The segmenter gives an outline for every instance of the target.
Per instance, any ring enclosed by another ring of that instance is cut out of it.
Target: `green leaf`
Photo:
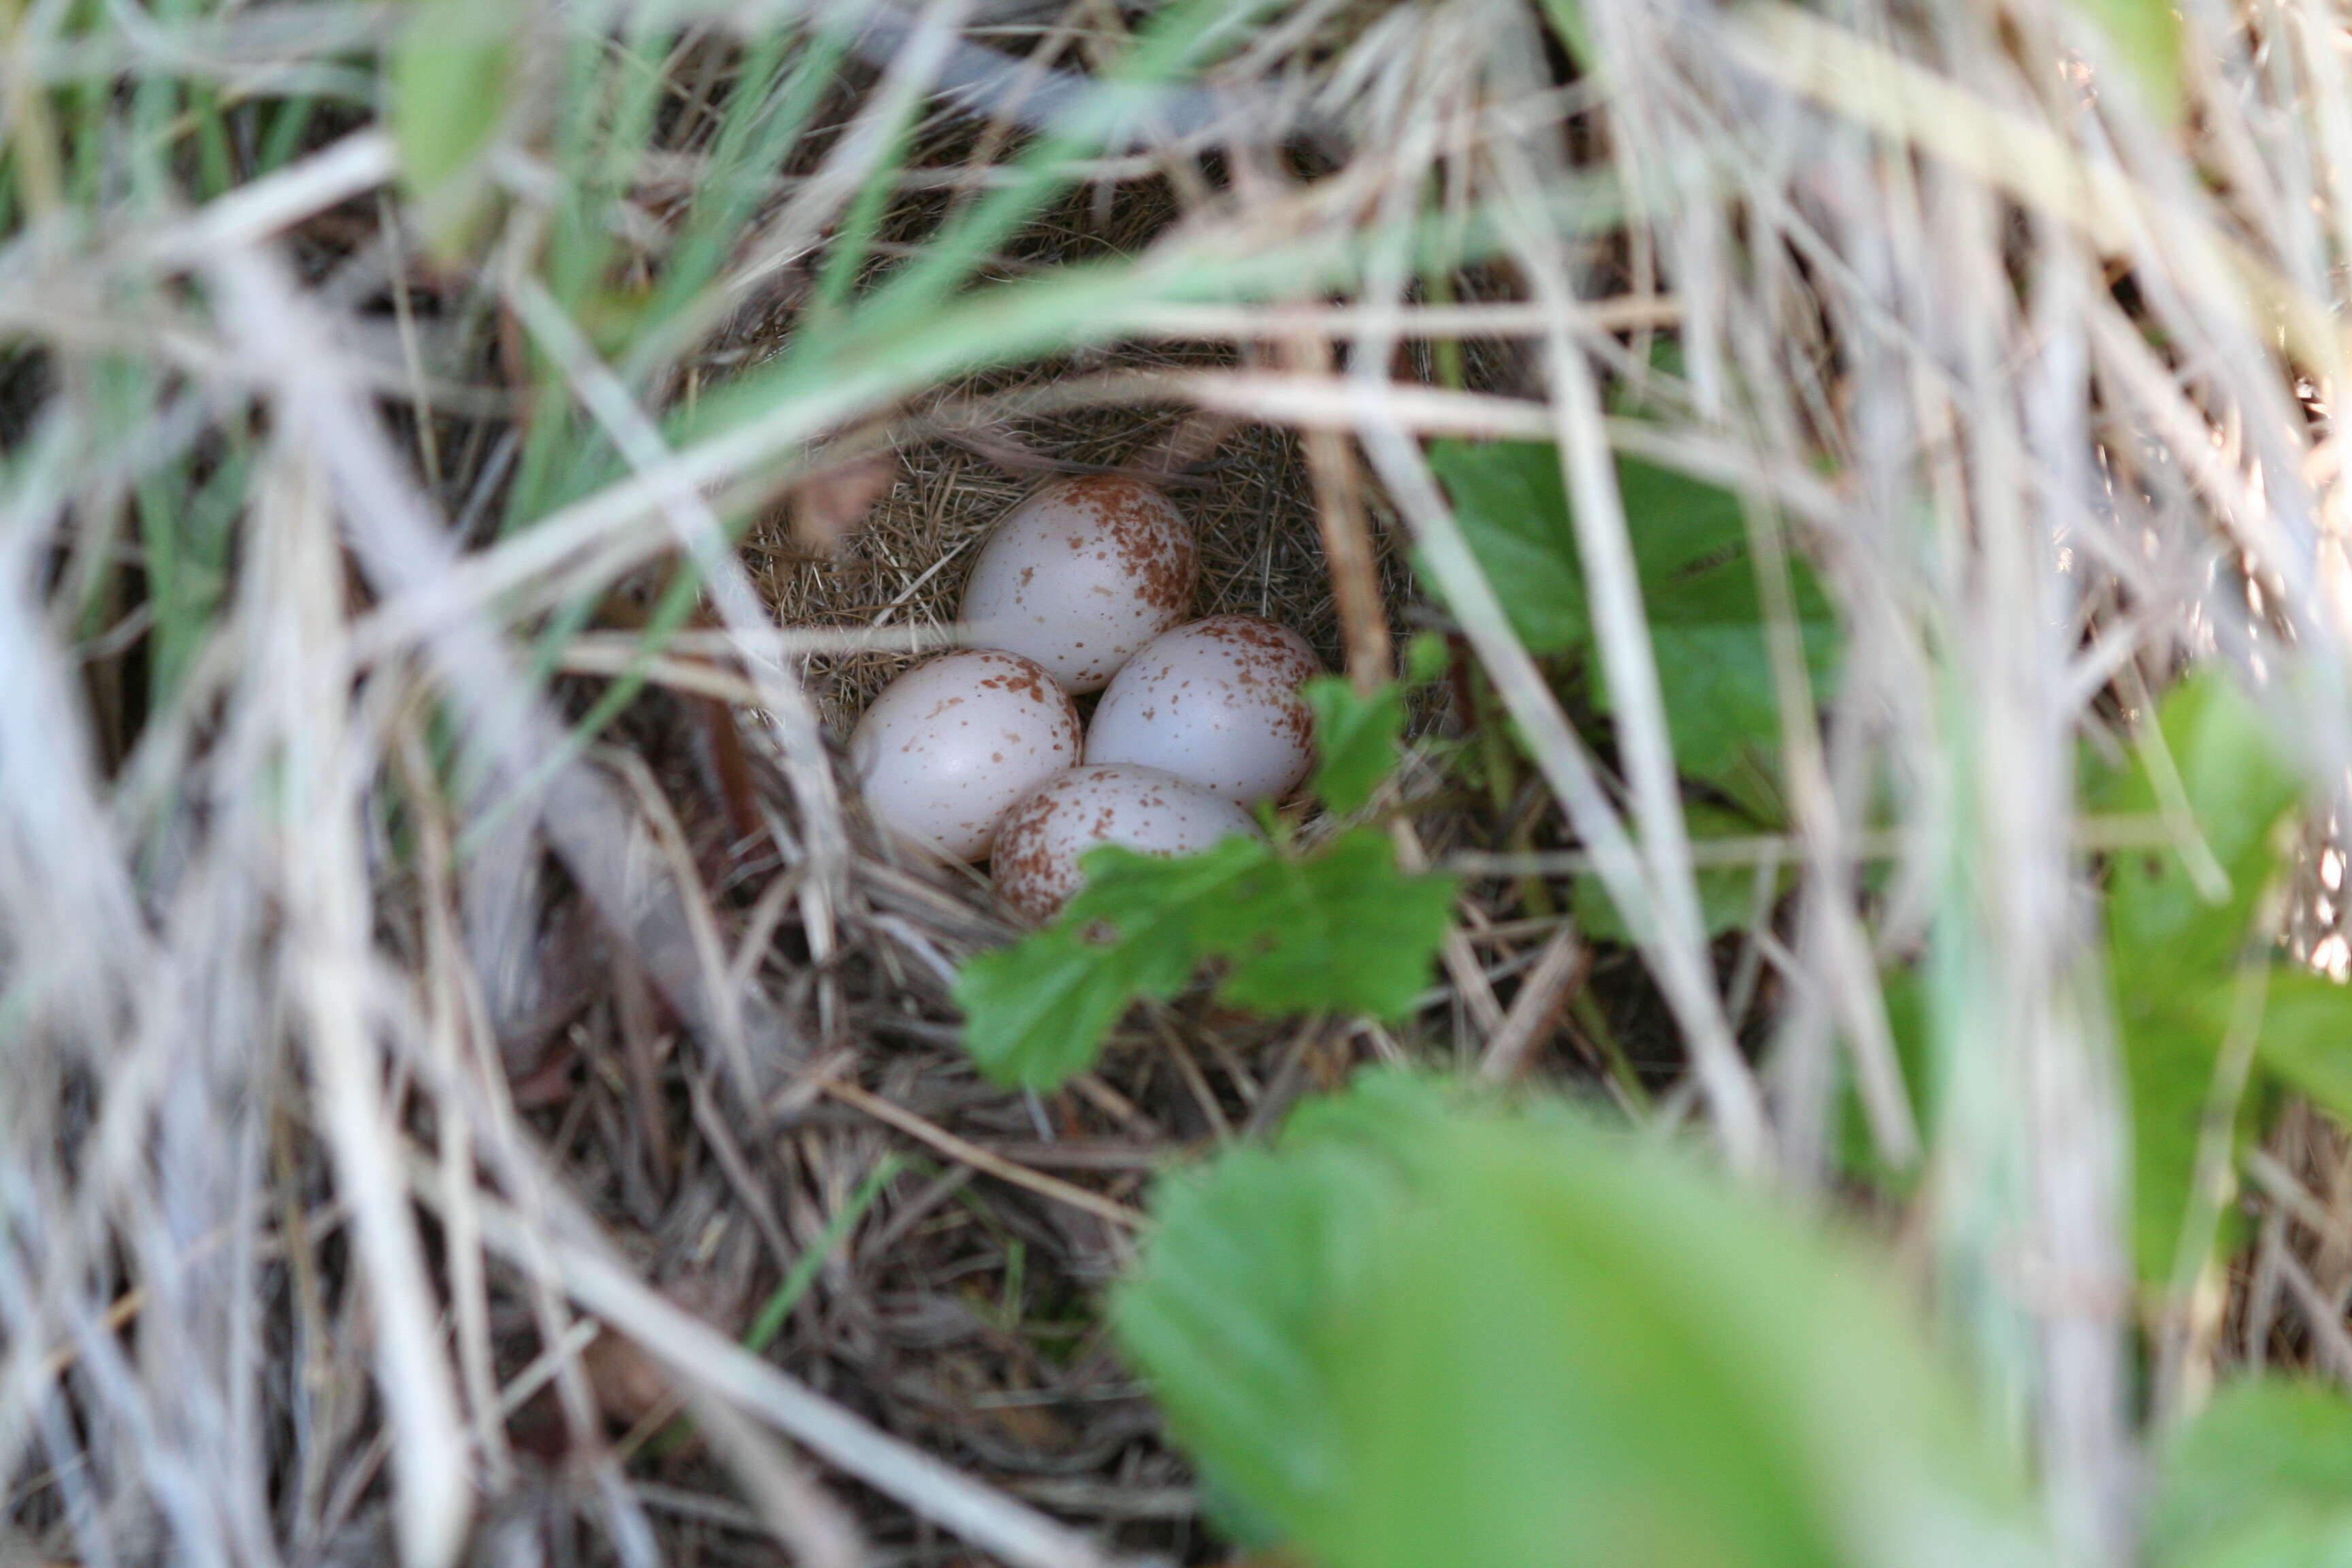
[[[2150,1560],[2168,1568],[2342,1568],[2352,1563],[2352,1405],[2335,1387],[2279,1377],[2256,1377],[2226,1385],[2205,1409],[2171,1436],[2160,1455],[2159,1486],[2149,1530]]]
[[[1590,642],[1591,629],[1574,534],[1556,447],[1549,443],[1438,441],[1430,449],[1429,461],[1451,496],[1461,528],[1483,572],[1501,598],[1515,632],[1529,652],[1541,656],[1581,649]]]
[[[1267,1014],[1333,1010],[1391,1020],[1403,1016],[1429,980],[1432,962],[1450,923],[1457,887],[1451,878],[1400,872],[1390,839],[1373,828],[1345,833],[1313,856],[1295,859],[1275,855],[1233,888],[1233,900],[1202,923],[1207,951],[1231,961],[1218,994],[1227,1002]]]
[[[1161,860],[1108,847],[1089,854],[1090,885],[1055,925],[1006,947],[977,955],[963,965],[953,995],[967,1016],[966,1045],[982,1071],[997,1082],[1051,1089],[1091,1066],[1108,1032],[1136,1000],[1171,996],[1189,980],[1203,952],[1197,928],[1203,911],[1262,863],[1265,851],[1256,840],[1236,837],[1201,855]]]
[[[1309,786],[1329,811],[1344,817],[1361,808],[1396,763],[1405,716],[1405,692],[1397,683],[1384,683],[1369,696],[1359,695],[1345,677],[1320,677],[1307,682],[1300,689],[1315,713],[1318,763]]]
[[[2117,853],[2111,860],[2107,900],[2109,930],[2119,961],[2158,977],[2192,965],[2209,978],[2233,968],[2244,944],[2250,912],[2280,863],[2274,836],[2280,818],[2298,801],[2299,782],[2249,700],[2225,671],[2208,666],[2191,673],[2162,699],[2157,723],[2199,835],[2230,883],[2227,900],[2209,902],[2177,848]],[[2163,810],[2156,773],[2144,746],[2129,766],[2095,787],[2091,798],[2105,812],[2156,816]]]
[[[2143,96],[2143,105],[2160,123],[2178,124],[2185,105],[2183,41],[2180,23],[2169,0],[2078,0],[2083,10],[2103,32],[2114,49],[2116,60],[2133,76]]]
[[[2184,805],[2228,886],[2226,896],[2210,901],[2179,849],[2117,852],[2108,864],[2105,906],[2107,952],[2133,1117],[2136,1257],[2143,1279],[2168,1279],[2189,1199],[2202,1121],[2221,1048],[2230,1026],[2240,963],[2245,962],[2256,903],[2279,868],[2278,825],[2298,798],[2297,785],[2246,698],[2225,673],[2210,668],[2191,674],[2163,699],[2156,724],[2179,784],[2175,805]],[[2094,788],[2093,801],[2105,811],[2157,816],[2167,795],[2151,744],[2144,744],[2130,764]]]
[[[461,249],[486,212],[491,190],[479,167],[514,98],[519,13],[496,0],[423,0],[411,12],[387,58],[387,121],[399,157],[403,193],[420,211],[430,243],[445,253]]]
[[[1543,11],[1570,58],[1580,68],[1589,71],[1598,60],[1591,40],[1590,26],[1578,0],[1543,0]]]
[[[1445,674],[1452,665],[1453,655],[1446,637],[1435,632],[1425,631],[1413,635],[1406,646],[1404,662],[1409,684],[1424,686]]]
[[[1687,778],[1706,782],[1768,825],[1784,820],[1780,783],[1778,700],[1741,504],[1733,492],[1633,458],[1619,458],[1617,470],[1677,767]],[[1430,459],[1451,494],[1466,539],[1530,652],[1570,655],[1585,668],[1601,713],[1615,711],[1595,654],[1572,518],[1553,444],[1440,442]],[[1800,634],[1815,692],[1825,690],[1834,669],[1837,638],[1833,614],[1817,581],[1801,562],[1790,564]]]
[[[1328,1568],[1661,1568],[2044,1562],[2009,1469],[1991,1456],[1953,1385],[1911,1330],[1880,1259],[1823,1237],[1797,1217],[1734,1193],[1673,1150],[1604,1131],[1574,1114],[1525,1115],[1373,1074],[1288,1131],[1275,1151],[1241,1150],[1162,1188],[1139,1276],[1121,1292],[1114,1323],[1205,1470],[1285,1529],[1304,1555]]]
[[[1092,1064],[1108,1030],[1135,1000],[1173,995],[1206,959],[1229,961],[1218,994],[1230,1003],[1268,1013],[1338,1010],[1395,1018],[1423,988],[1451,916],[1455,884],[1448,878],[1400,873],[1388,840],[1375,830],[1360,828],[1305,857],[1238,835],[1201,855],[1164,859],[1106,845],[1086,857],[1089,881],[1052,927],[967,963],[954,992],[967,1016],[966,1044],[984,1073],[996,1081],[1051,1089]]]
[[[1916,965],[1893,966],[1881,973],[1881,993],[1897,1067],[1916,1126],[1931,1127],[1936,1124],[1936,1107],[1928,1097],[1935,1084],[1928,1058],[1927,989]],[[1842,1166],[1850,1176],[1871,1183],[1882,1192],[1900,1197],[1915,1192],[1925,1174],[1917,1164],[1897,1171],[1882,1161],[1859,1090],[1848,1074],[1841,1085],[1838,1108],[1838,1146]]]
[[[1153,1194],[1155,1224],[1143,1269],[1113,1298],[1112,1321],[1129,1353],[1151,1373],[1166,1418],[1220,1489],[1240,1498],[1242,1514],[1282,1526],[1336,1507],[1340,1459],[1328,1382],[1334,1298],[1364,1270],[1381,1216],[1404,1198],[1415,1155],[1427,1148],[1429,1125],[1444,1116],[1444,1089],[1433,1080],[1377,1072],[1362,1076],[1346,1095],[1305,1105],[1292,1118],[1275,1150],[1238,1147],[1201,1169],[1164,1180]]]
[[[2352,989],[2324,974],[2282,967],[2268,977],[2258,1048],[2263,1067],[2287,1085],[2352,1125]]]

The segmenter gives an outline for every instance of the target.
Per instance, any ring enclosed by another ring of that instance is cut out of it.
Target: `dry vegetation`
[[[1118,58],[1144,10],[1104,3],[866,11],[835,61],[805,42],[825,5],[520,7],[512,106],[482,162],[495,207],[462,251],[436,250],[380,112],[403,13],[291,0],[235,7],[16,7],[6,45],[5,479],[0,525],[0,1559],[63,1562],[1021,1563],[1221,1559],[1188,1472],[1098,1319],[1158,1169],[1257,1131],[1361,1060],[1417,1059],[1612,1088],[1589,1019],[1633,1058],[1642,1115],[1701,1126],[1749,1178],[1826,1191],[1839,1083],[1861,1083],[1882,1157],[1930,1173],[1897,1228],[2026,1431],[2075,1562],[2127,1560],[2137,1460],[2121,1110],[2094,963],[2073,772],[2079,737],[2118,733],[2191,656],[2233,660],[2327,780],[2352,763],[2341,310],[2352,253],[2352,20],[2326,0],[2189,0],[2176,85],[2074,7],[2034,0],[1795,8],[1587,0],[1580,68],[1525,0],[1314,0],[1258,10],[1193,89],[1041,166],[1023,114]],[[1268,610],[1366,679],[1406,631],[1441,626],[1466,657],[1391,797],[1412,850],[1473,873],[1439,982],[1410,1027],[1255,1022],[1191,999],[1130,1017],[1100,1072],[1048,1099],[988,1089],[964,1061],[947,991],[961,959],[1013,931],[980,879],[878,843],[835,765],[845,721],[947,621],[966,547],[1039,474],[1100,466],[1164,474],[1207,542],[1204,607]],[[1816,563],[1844,626],[1846,677],[1830,712],[1786,726],[1795,890],[1749,930],[1710,943],[1631,577],[1595,576],[1596,619],[1620,716],[1596,753],[1478,576],[1418,440],[1439,433],[1558,439],[1597,561],[1622,552],[1611,445],[1740,486],[1766,542]],[[2191,1403],[2223,1363],[2280,1356],[2351,1376],[2352,1167],[2328,1122],[2297,1110],[2261,1160],[2257,1245],[2153,1304],[2161,1400]],[[674,264],[747,54],[782,35],[806,113],[677,314],[631,316]],[[1915,952],[1932,927],[1949,942],[1957,1066],[1931,1142],[1902,1094],[1874,960]],[[1566,856],[1653,919],[1643,952],[1593,957],[1559,910]],[[1500,799],[1452,777],[1434,748],[1509,714],[1531,765]],[[972,276],[891,296],[950,234]],[[2342,961],[2325,893],[2299,914],[2301,949]]]

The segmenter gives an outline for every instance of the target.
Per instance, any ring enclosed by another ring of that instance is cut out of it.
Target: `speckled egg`
[[[1224,614],[1181,626],[1155,637],[1119,671],[1101,699],[1088,731],[1085,757],[1088,764],[1131,763],[1163,769],[1243,804],[1280,797],[1303,781],[1313,763],[1311,712],[1296,689],[1322,670],[1309,646],[1294,631],[1257,617]]]
[[[1024,797],[1004,815],[991,865],[1000,896],[1015,908],[1041,921],[1052,918],[1085,883],[1079,858],[1097,845],[1115,844],[1143,853],[1172,857],[1204,850],[1234,834],[1257,834],[1257,826],[1244,811],[1224,797],[1158,769],[1132,765],[1087,766],[1064,773]]]
[[[872,813],[887,828],[957,859],[976,860],[986,856],[999,820],[1008,806],[1044,781],[1077,763],[1082,744],[1081,723],[1072,700],[1042,667],[1024,657],[998,650],[970,649],[943,655],[904,673],[876,698],[850,737],[850,756]]]
[[[1198,545],[1190,527],[1169,499],[1148,484],[1117,476],[1087,476],[1057,480],[1036,491],[1001,521],[983,544],[967,582],[959,614],[973,645],[1008,649],[1036,660],[1075,694],[1100,689],[1136,650],[1190,612],[1200,572]]]

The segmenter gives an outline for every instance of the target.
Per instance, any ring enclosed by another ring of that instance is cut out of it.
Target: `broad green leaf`
[[[2282,968],[2268,978],[2259,1043],[2263,1066],[2289,1086],[2352,1125],[2352,989],[2323,974]]]
[[[2218,1057],[2230,1025],[2239,964],[2246,959],[2256,903],[2279,868],[2277,826],[2297,800],[2297,785],[2244,696],[2226,674],[2208,668],[2183,679],[2161,702],[2157,722],[2196,829],[2228,882],[2227,896],[2209,902],[2179,849],[2118,852],[2108,864],[2105,908],[2108,970],[2113,983],[2133,1120],[2136,1256],[2144,1279],[2168,1278],[2191,1188],[2202,1121]],[[2106,811],[2157,817],[2163,799],[2144,745],[2131,764],[2094,790],[2094,802]]]
[[[2116,853],[2108,868],[2108,927],[2119,961],[2138,970],[2172,973],[2189,964],[2210,973],[2233,967],[2244,944],[2251,910],[2279,863],[2274,834],[2280,819],[2299,797],[2298,781],[2250,702],[2225,671],[2207,666],[2186,678],[2160,701],[2157,722],[2199,834],[2230,882],[2228,900],[2215,904],[2201,894],[2179,852],[2171,848]],[[2158,816],[2163,805],[2143,752],[2092,793],[2095,805],[2105,812]]]
[[[1296,858],[1275,855],[1233,887],[1233,900],[1202,922],[1204,946],[1230,963],[1218,994],[1223,1000],[1265,1014],[1336,1010],[1392,1020],[1404,1016],[1429,980],[1432,962],[1451,921],[1456,886],[1451,878],[1400,872],[1391,841],[1376,829],[1360,828],[1343,835],[1312,856]]]
[[[1315,714],[1318,765],[1309,787],[1331,813],[1344,817],[1360,809],[1398,761],[1406,716],[1408,691],[1436,679],[1450,665],[1452,656],[1444,637],[1426,632],[1416,635],[1405,647],[1403,682],[1382,682],[1370,695],[1358,695],[1349,679],[1324,676],[1308,681],[1300,689]]]
[[[1900,1301],[1880,1288],[1885,1264],[1830,1244],[1780,1213],[1734,1194],[1674,1155],[1585,1130],[1491,1124],[1459,1130],[1428,1163],[1423,1192],[1381,1232],[1366,1279],[1339,1310],[1349,1349],[1332,1373],[1348,1484],[1332,1516],[1315,1521],[1304,1542],[1344,1568],[1511,1568],[1535,1563],[1612,1568],[2040,1562],[2014,1481],[1990,1457],[1955,1389],[1914,1336]]]
[[[1450,918],[1455,886],[1449,878],[1400,873],[1388,840],[1375,830],[1360,828],[1303,856],[1251,837],[1236,837],[1201,855],[1163,859],[1106,845],[1085,860],[1090,880],[1052,927],[967,963],[954,994],[967,1016],[966,1042],[981,1069],[996,1081],[1049,1089],[1092,1064],[1108,1030],[1133,1001],[1174,994],[1204,960],[1224,959],[1222,999],[1268,1014],[1332,1010],[1397,1017],[1423,988]]]
[[[1633,458],[1620,458],[1617,470],[1677,766],[1685,777],[1711,784],[1764,823],[1781,821],[1778,701],[1743,513],[1736,494]],[[1432,448],[1431,464],[1447,486],[1467,540],[1531,652],[1570,655],[1584,668],[1600,712],[1614,711],[1595,653],[1575,533],[1556,447],[1549,443],[1440,443]],[[1837,642],[1833,614],[1817,582],[1801,563],[1790,563],[1801,639],[1815,691],[1825,689],[1833,672]]]
[[[1519,1114],[1370,1075],[1327,1106],[1340,1121],[1297,1123],[1273,1152],[1240,1150],[1164,1188],[1139,1274],[1120,1296],[1117,1328],[1206,1471],[1285,1529],[1303,1556],[1327,1568],[1652,1568],[2042,1563],[2016,1485],[1884,1285],[1886,1265],[1720,1183],[1672,1150],[1601,1131],[1574,1113]]]
[[[478,167],[513,100],[519,13],[501,0],[422,0],[412,9],[388,58],[387,120],[399,156],[403,192],[425,216],[428,238],[444,252],[461,248],[484,211],[489,190]]]
[[[1580,650],[1590,642],[1591,631],[1574,533],[1556,447],[1549,443],[1511,442],[1473,443],[1446,440],[1433,444],[1428,459],[1451,496],[1461,528],[1486,576],[1500,597],[1515,632],[1531,653],[1545,655]]]
[[[2352,1563],[2352,1405],[2336,1387],[2277,1377],[2256,1377],[2226,1385],[2205,1409],[2170,1437],[2160,1457],[2159,1485],[2149,1529],[2150,1558],[2163,1568],[2344,1568]]]
[[[1300,689],[1315,713],[1318,763],[1309,786],[1328,810],[1344,817],[1361,808],[1395,764],[1405,717],[1405,690],[1395,683],[1384,683],[1368,696],[1359,694],[1345,677],[1322,677],[1307,682]]]
[[[1709,936],[1745,927],[1755,909],[1758,869],[1752,866],[1703,868],[1695,874],[1702,913]],[[1597,875],[1579,875],[1572,887],[1572,909],[1580,932],[1593,940],[1631,942],[1631,931]],[[1693,842],[1754,836],[1760,831],[1756,822],[1738,813],[1694,802],[1685,807],[1685,825]],[[1792,880],[1790,868],[1784,866],[1769,874],[1776,890],[1785,889]]]
[[[995,1081],[1049,1089],[1091,1066],[1105,1035],[1136,1000],[1171,996],[1187,982],[1204,951],[1197,928],[1204,912],[1264,862],[1265,850],[1254,839],[1236,837],[1201,855],[1161,860],[1107,846],[1087,857],[1090,883],[1056,924],[1004,948],[976,955],[963,966],[954,997],[967,1016],[966,1044],[982,1071]]]
[[[1363,1272],[1380,1217],[1403,1199],[1431,1126],[1444,1117],[1444,1089],[1432,1080],[1369,1073],[1344,1095],[1302,1106],[1272,1150],[1244,1147],[1160,1184],[1152,1199],[1155,1224],[1144,1268],[1114,1297],[1112,1321],[1129,1354],[1151,1373],[1166,1417],[1220,1490],[1239,1499],[1241,1515],[1278,1526],[1336,1507],[1340,1461],[1328,1377],[1334,1299]]]

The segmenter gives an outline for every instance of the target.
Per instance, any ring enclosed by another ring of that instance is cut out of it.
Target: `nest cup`
[[[767,542],[760,558],[772,599],[786,625],[936,628],[951,626],[972,563],[989,530],[1032,491],[1062,474],[1118,471],[1160,485],[1194,531],[1201,545],[1202,582],[1190,618],[1222,613],[1251,614],[1290,626],[1306,637],[1328,669],[1340,668],[1343,649],[1322,544],[1315,492],[1297,437],[1286,430],[1258,425],[1234,425],[1198,459],[1171,467],[1170,450],[1200,432],[1200,417],[1180,407],[1103,406],[1043,416],[1014,414],[945,435],[907,437],[895,447],[899,475],[858,530],[831,559],[797,554],[782,536]],[[877,692],[927,654],[870,652],[820,657],[807,671],[810,689],[837,739],[845,737]],[[941,393],[942,404],[1011,403],[1072,373],[1065,363],[976,377]],[[1224,356],[1126,350],[1096,358],[1089,370],[1186,368],[1229,362]],[[1402,574],[1383,552],[1383,577],[1392,622],[1403,598]]]

